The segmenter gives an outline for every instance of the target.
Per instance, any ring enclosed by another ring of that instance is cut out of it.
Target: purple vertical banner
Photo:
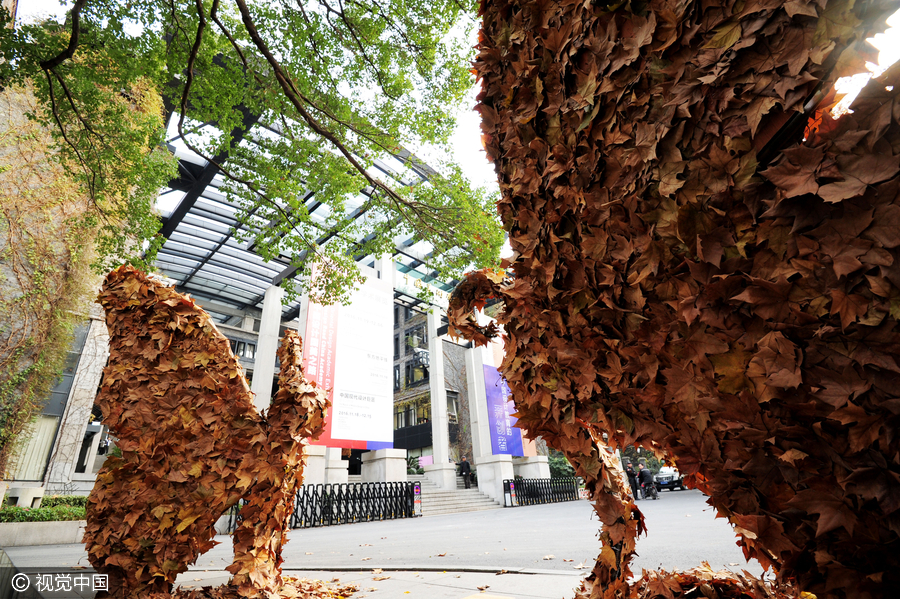
[[[488,413],[488,419],[491,431],[492,455],[504,455],[523,456],[523,449],[521,431],[514,427],[517,420],[512,414],[515,410],[509,387],[496,368],[488,365],[483,365]]]

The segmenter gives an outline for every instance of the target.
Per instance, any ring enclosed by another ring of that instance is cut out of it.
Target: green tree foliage
[[[551,448],[549,455],[549,465],[551,476],[551,478],[571,478],[575,476],[575,471],[562,452]]]
[[[180,116],[176,127],[192,150],[219,165],[227,181],[224,192],[243,208],[239,216],[262,257],[292,256],[309,293],[322,301],[339,301],[360,276],[352,256],[367,252],[390,252],[397,235],[414,234],[436,247],[430,265],[450,276],[472,263],[484,267],[495,263],[502,240],[490,192],[473,187],[457,165],[446,159],[454,114],[473,80],[466,67],[472,58],[466,33],[474,24],[474,3],[421,0],[301,0],[297,2],[258,0],[77,0],[64,25],[40,24],[0,30],[0,76],[4,82],[31,79],[48,111],[42,118],[58,132],[61,142],[92,194],[102,202],[111,176],[131,176],[139,191],[118,216],[136,224],[129,228],[150,260],[155,246],[146,247],[159,226],[150,211],[158,187],[141,178],[139,167],[129,174],[115,173],[116,152],[137,151],[133,133],[117,130],[108,97],[146,81],[164,94]],[[373,176],[372,163],[391,155],[408,155],[408,149],[429,152],[428,161],[440,174],[419,185],[422,164],[410,160],[400,181]],[[373,190],[357,220],[343,218],[348,200],[367,188]],[[330,212],[328,223],[311,217],[304,203],[310,191]],[[256,119],[268,129],[233,145],[233,140]],[[107,235],[104,256],[125,249],[121,237]],[[160,143],[163,130],[158,128],[152,146]],[[158,151],[144,156],[151,163]]]

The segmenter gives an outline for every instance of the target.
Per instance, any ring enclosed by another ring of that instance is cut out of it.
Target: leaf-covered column
[[[825,597],[881,597],[900,584],[900,536],[900,412],[895,401],[900,384],[898,317],[900,246],[895,236],[900,165],[899,84],[896,69],[869,85],[850,114],[834,122],[824,111],[833,80],[860,69],[864,55],[860,42],[882,24],[890,3],[831,0],[650,1],[619,4],[539,0],[489,0],[482,3],[483,24],[477,62],[485,147],[497,170],[502,196],[498,206],[514,252],[509,281],[494,273],[475,274],[457,294],[455,324],[475,338],[488,334],[465,320],[465,312],[492,294],[502,297],[507,354],[501,369],[510,383],[522,427],[560,449],[589,481],[604,472],[595,455],[593,436],[603,430],[613,446],[636,444],[667,454],[735,527],[745,554],[778,571],[779,581]],[[598,598],[608,591],[597,584],[591,592]],[[602,554],[598,568],[611,564]]]
[[[206,314],[194,301],[127,265],[109,274],[99,295],[110,334],[110,356],[97,402],[103,413],[103,421],[117,441],[122,457],[109,456],[99,473],[88,502],[84,542],[92,565],[99,572],[109,574],[110,594],[115,597],[139,597],[154,592],[169,593],[176,576],[214,545],[215,521],[253,485],[259,452],[267,437],[238,362],[230,350],[229,343]]]
[[[296,332],[287,330],[278,353],[281,366],[278,392],[264,420],[254,408],[252,394],[229,344],[204,311],[189,298],[130,267],[122,267],[109,274],[100,295],[110,334],[110,358],[97,402],[123,456],[107,458],[88,501],[85,541],[91,563],[99,572],[109,574],[110,596],[121,598],[142,597],[156,593],[167,597],[176,577],[216,544],[214,523],[242,497],[248,501],[241,511],[242,521],[234,534],[235,560],[227,569],[235,575],[229,585],[213,591],[211,596],[267,597],[301,592],[281,579],[281,554],[294,504],[295,490],[302,476],[303,446],[322,432],[328,402],[324,391],[302,377],[302,341]]]
[[[302,341],[296,331],[287,330],[278,351],[280,365],[279,388],[266,414],[267,439],[258,461],[257,480],[250,490],[247,504],[241,508],[241,520],[233,535],[235,554],[234,562],[226,569],[234,574],[230,584],[244,597],[268,597],[282,588],[281,567],[281,553],[294,509],[295,495],[302,478],[304,463],[303,449],[311,439],[317,439],[324,429],[325,412],[329,405],[325,391],[304,378],[301,368],[302,360]]]

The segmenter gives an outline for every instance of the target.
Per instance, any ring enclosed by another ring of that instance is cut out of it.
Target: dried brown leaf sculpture
[[[486,150],[496,166],[502,195],[498,208],[512,244],[511,277],[502,281],[495,272],[476,273],[459,287],[451,303],[451,319],[460,332],[481,342],[493,334],[470,319],[471,310],[489,297],[500,297],[507,352],[502,369],[511,387],[522,428],[564,452],[591,489],[603,527],[603,551],[581,594],[593,597],[764,597],[809,592],[819,597],[890,597],[900,585],[900,333],[900,68],[894,68],[867,87],[846,116],[832,121],[823,99],[836,78],[853,72],[864,57],[860,41],[881,27],[890,3],[846,0],[658,0],[618,3],[535,0],[485,0],[476,71],[482,82],[479,106]],[[638,513],[613,482],[599,440],[603,432],[612,446],[642,445],[674,460],[688,482],[734,525],[745,555],[777,570],[777,589],[753,580],[702,569],[679,575],[648,574],[632,587],[627,583],[628,539]]]
[[[301,370],[301,340],[295,332],[287,331],[278,354],[281,365],[278,391],[264,419],[257,412],[241,368],[231,351],[228,340],[218,331],[208,315],[191,300],[130,267],[121,267],[108,276],[98,299],[106,310],[110,339],[110,358],[97,402],[123,456],[107,459],[88,501],[85,541],[91,562],[98,572],[109,574],[110,597],[168,596],[176,576],[214,545],[214,522],[243,497],[249,502],[241,510],[242,520],[234,536],[235,562],[228,568],[234,575],[230,584],[208,596],[263,597],[291,593],[289,584],[280,578],[281,551],[293,505],[293,493],[303,473],[302,446],[322,432],[327,400],[324,391],[304,379]]]

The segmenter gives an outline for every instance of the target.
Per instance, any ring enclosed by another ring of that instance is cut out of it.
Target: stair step
[[[461,500],[448,499],[444,500],[437,500],[423,501],[421,505],[429,506],[452,505],[469,505],[488,502],[489,504],[494,502],[488,498],[483,499]]]

